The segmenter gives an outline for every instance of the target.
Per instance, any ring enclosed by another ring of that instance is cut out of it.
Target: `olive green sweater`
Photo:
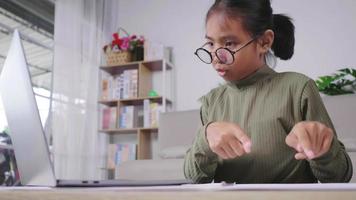
[[[318,90],[313,80],[301,74],[290,72],[278,73],[266,66],[244,79],[236,82],[229,82],[214,89],[201,98],[201,120],[202,124],[198,131],[192,146],[186,153],[184,165],[184,173],[186,177],[196,183],[218,182],[255,183],[294,183],[327,182],[348,182],[352,175],[352,164],[342,143],[338,141],[335,130],[320,97]],[[293,157],[297,151],[286,145],[285,138],[296,123],[301,121],[318,121],[326,125],[334,130],[335,135],[329,151],[320,157],[312,160],[297,160]],[[251,139],[252,143],[251,153],[233,159],[223,160],[210,150],[206,137],[206,128],[209,122],[226,121],[233,122],[239,125]]]

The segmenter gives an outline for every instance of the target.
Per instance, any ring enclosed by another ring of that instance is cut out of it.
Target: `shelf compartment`
[[[123,99],[119,100],[120,102],[124,104],[137,105],[142,105],[144,100],[148,99],[153,102],[159,103],[161,104],[163,100],[164,99],[160,96],[156,96],[158,97],[143,97],[128,99]],[[169,104],[173,103],[172,102],[171,100],[166,99],[166,103]]]
[[[97,131],[99,132],[111,134],[115,134],[130,133],[137,133],[137,131],[149,132],[152,131],[158,131],[158,127],[151,127],[147,128],[141,127],[137,127],[139,128],[126,128],[110,129],[102,129]]]
[[[98,103],[101,104],[112,107],[115,106],[117,106],[119,101],[120,100],[99,100]]]
[[[156,96],[158,97],[142,97],[136,98],[124,99],[106,100],[99,100],[98,102],[101,104],[109,106],[117,106],[118,102],[120,102],[124,104],[131,105],[139,105],[144,103],[142,102],[146,99],[148,99],[152,101],[152,102],[156,102],[161,104],[163,100],[164,99],[160,96]],[[166,103],[168,104],[172,104],[172,101],[167,99],[166,98]]]
[[[162,71],[163,69],[163,62],[167,63],[166,64],[166,68],[167,70],[171,70],[173,65],[170,62],[161,60],[154,60],[150,61],[145,61],[140,63],[145,66],[151,70],[152,71]]]
[[[107,66],[101,66],[100,68],[105,71],[111,74],[113,74],[121,72],[128,69],[136,69],[138,65],[142,64],[143,65],[152,71],[162,71],[163,69],[163,60],[153,60],[149,61],[139,61],[131,62],[119,65]],[[166,69],[168,70],[172,69],[173,64],[172,64],[169,62],[165,61],[166,63]]]

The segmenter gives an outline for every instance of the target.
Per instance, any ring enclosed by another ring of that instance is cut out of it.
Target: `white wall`
[[[297,71],[305,74],[314,79],[321,75],[333,73],[338,69],[348,67],[356,67],[355,51],[356,41],[355,32],[356,34],[356,1],[352,0],[301,0],[297,1],[291,0],[273,0],[272,5],[276,13],[285,13],[289,15],[293,18],[296,29],[296,36],[295,54],[291,60],[286,62],[282,61],[278,63],[277,71]]]
[[[203,64],[192,53],[204,42],[204,21],[205,15],[213,0],[120,0],[118,11],[119,15],[119,24],[131,33],[142,34],[147,38],[173,47],[174,55],[174,62],[176,66],[176,110],[183,110],[199,108],[198,98],[217,86],[219,82],[223,82],[209,65]],[[295,56],[288,62],[283,61],[278,62],[276,71],[295,71],[303,73],[314,79],[321,75],[332,73],[336,70],[345,67],[355,67],[355,60],[356,54],[353,48],[356,46],[356,22],[356,1],[352,0],[279,0],[273,0],[272,5],[275,13],[285,13],[293,18],[296,28],[296,36]]]

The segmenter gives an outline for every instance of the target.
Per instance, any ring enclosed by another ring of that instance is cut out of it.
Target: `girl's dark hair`
[[[270,4],[270,0],[216,0],[209,10],[206,17],[206,22],[212,14],[218,12],[222,12],[230,18],[238,18],[242,20],[242,23],[245,29],[254,37],[261,35],[268,29],[273,30],[275,35],[274,41],[272,47],[272,49],[275,55],[276,56],[284,60],[290,59],[293,55],[294,51],[294,45],[295,41],[294,34],[294,26],[291,20],[288,16],[280,14],[274,14]]]

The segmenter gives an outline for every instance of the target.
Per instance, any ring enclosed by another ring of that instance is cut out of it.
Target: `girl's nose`
[[[219,60],[216,55],[215,51],[214,50],[211,54],[212,58],[212,63],[215,64],[219,62]]]
[[[212,58],[212,62],[213,64],[217,64],[217,63],[221,64],[221,62],[219,58],[217,57],[217,53],[216,52],[217,48],[216,48],[211,52]]]

